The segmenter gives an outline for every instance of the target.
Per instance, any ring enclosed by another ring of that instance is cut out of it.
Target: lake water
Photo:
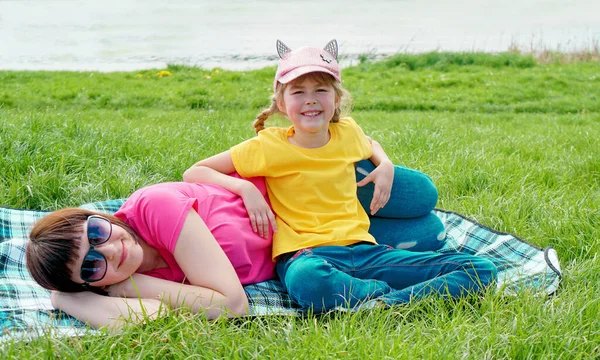
[[[499,52],[515,45],[524,50],[555,49],[569,51],[594,48],[600,40],[600,0],[464,0],[460,1],[440,0],[367,1],[349,0],[340,1],[306,0],[299,2],[280,0],[245,1],[235,0],[210,1],[108,0],[0,0],[0,69],[48,69],[116,71],[150,68],[163,68],[169,63],[233,69],[250,69],[274,64],[276,60],[275,41],[279,38],[291,48],[307,45],[325,45],[331,38],[337,38],[345,65],[355,62],[359,53],[380,56],[401,52],[421,52],[434,50]]]

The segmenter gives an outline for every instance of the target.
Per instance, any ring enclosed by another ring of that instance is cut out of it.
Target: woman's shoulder
[[[165,183],[152,184],[139,189],[129,196],[122,208],[130,208],[152,206],[161,207],[166,202],[171,201],[176,199],[192,197],[193,196],[198,197],[206,193],[205,185],[195,183],[175,182],[163,182]]]
[[[168,193],[173,191],[177,191],[188,186],[186,185],[191,183],[177,182],[164,182],[160,183],[147,185],[137,190],[131,194],[128,200],[139,200],[139,199],[155,195],[155,194]]]
[[[138,203],[141,202],[148,204],[157,204],[158,206],[165,201],[176,198],[182,199],[193,198],[202,201],[209,197],[230,196],[234,194],[222,187],[212,184],[181,182],[166,182],[147,186],[135,192],[128,200]],[[257,186],[265,194],[266,190],[263,177],[246,178]],[[228,176],[242,178],[239,174],[233,173]]]

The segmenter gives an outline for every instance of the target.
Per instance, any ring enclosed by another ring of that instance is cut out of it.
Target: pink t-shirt
[[[233,265],[243,285],[264,281],[274,277],[274,264],[271,259],[272,233],[267,240],[253,232],[246,209],[240,197],[218,186],[193,183],[174,182],[153,185],[140,189],[133,193],[115,215],[126,223],[152,247],[157,249],[169,267],[150,270],[147,275],[178,282],[183,282],[185,275],[177,263],[173,255],[179,235],[188,212],[192,208],[199,214]],[[253,182],[266,198],[266,190],[263,177],[247,179]]]

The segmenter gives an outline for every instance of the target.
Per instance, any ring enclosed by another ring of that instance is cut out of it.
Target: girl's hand
[[[265,239],[269,237],[269,223],[270,223],[274,233],[278,232],[275,217],[270,207],[262,194],[255,185],[248,181],[240,190],[240,194],[248,213],[253,231],[257,233]]]
[[[362,180],[356,184],[361,187],[371,182],[375,183],[375,187],[372,201],[370,207],[371,215],[375,215],[377,211],[386,205],[390,197],[394,176],[394,165],[389,161],[383,161],[369,174]]]

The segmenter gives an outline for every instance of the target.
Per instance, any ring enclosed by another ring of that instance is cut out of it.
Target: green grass
[[[538,63],[532,56],[509,53],[497,55],[432,53],[419,55],[399,55],[380,62],[364,61],[343,71],[344,84],[355,97],[353,116],[368,134],[380,142],[394,162],[426,172],[433,178],[440,192],[438,207],[464,214],[498,230],[514,233],[535,245],[556,247],[565,274],[559,292],[549,299],[525,293],[509,298],[495,295],[449,303],[433,299],[392,309],[301,318],[276,317],[209,322],[186,313],[174,314],[143,326],[133,326],[121,334],[75,338],[44,336],[30,342],[13,342],[3,346],[8,358],[52,357],[157,357],[184,358],[195,354],[200,358],[510,358],[588,359],[600,357],[600,260],[600,63],[591,61]],[[180,180],[183,171],[197,160],[216,153],[254,135],[250,124],[257,112],[267,104],[275,68],[238,72],[169,66],[172,76],[157,77],[158,69],[131,73],[47,72],[0,72],[0,169],[0,206],[49,210],[100,200],[125,197],[138,188],[155,182]],[[285,125],[285,119],[274,119],[271,124]]]

